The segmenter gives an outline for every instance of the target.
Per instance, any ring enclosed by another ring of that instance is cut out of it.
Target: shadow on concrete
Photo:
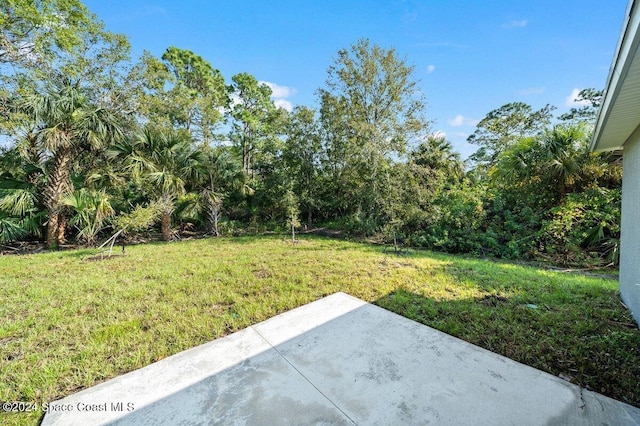
[[[638,406],[640,401],[633,399],[638,395],[637,380],[640,370],[635,354],[640,343],[640,331],[633,324],[618,321],[620,309],[613,304],[620,299],[617,292],[601,289],[586,289],[582,295],[573,288],[565,300],[553,295],[541,294],[537,297],[531,297],[529,291],[522,293],[496,290],[485,283],[474,283],[481,291],[481,296],[448,300],[436,300],[404,289],[400,289],[377,300],[375,304],[396,313],[522,363],[563,378],[583,387]],[[595,304],[591,298],[599,299]]]
[[[323,424],[426,424],[523,425],[556,424],[560,425],[633,424],[640,422],[640,410],[583,389],[564,381],[342,293],[338,293],[285,313],[231,335],[181,353],[146,367],[60,400],[57,404],[75,407],[71,412],[49,413],[42,424],[107,424],[111,425],[202,424],[300,425]],[[85,406],[97,408],[92,412],[78,412]],[[133,411],[126,412],[129,403],[133,404]],[[104,403],[105,411],[97,411]]]

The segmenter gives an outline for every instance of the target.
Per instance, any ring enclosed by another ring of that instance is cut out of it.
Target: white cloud
[[[242,103],[242,102],[239,96],[235,93],[231,93],[230,96],[230,106],[233,107]]]
[[[290,112],[292,111],[293,105],[291,101],[285,98],[290,97],[296,94],[297,90],[294,88],[286,86],[281,86],[275,83],[270,82],[266,81],[259,81],[260,84],[264,84],[268,86],[272,91],[271,97],[274,101],[274,103],[278,108],[282,108]]]
[[[427,73],[430,74],[436,69],[435,65],[428,65],[427,68]]]
[[[441,130],[435,131],[437,132],[432,133],[432,137],[433,136],[437,138],[441,138],[440,137],[445,139],[447,138],[447,134],[443,131]]]
[[[509,22],[502,25],[501,27],[504,29],[520,28],[524,28],[527,25],[528,21],[523,19],[524,20],[513,20]]]
[[[463,125],[464,121],[464,116],[462,115],[457,115],[452,119],[447,120],[447,122],[450,126],[454,127],[458,127]]]
[[[478,120],[466,117],[460,114],[457,114],[453,119],[449,119],[447,120],[447,124],[452,127],[469,126],[475,126],[478,122]]]
[[[274,103],[277,108],[282,108],[289,112],[291,112],[293,108],[293,104],[289,100],[283,99],[276,99],[275,98]]]
[[[578,96],[581,89],[577,88],[574,88],[571,93],[566,99],[564,104],[568,107],[572,107],[588,105],[590,104],[589,101],[584,100],[582,101],[577,101]]]
[[[275,83],[270,82],[266,81],[260,81],[259,84],[264,84],[271,88],[272,92],[272,98],[286,98],[294,95],[298,92],[296,89],[285,86],[281,86]]]

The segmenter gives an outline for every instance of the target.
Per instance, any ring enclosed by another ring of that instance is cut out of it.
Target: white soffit
[[[620,149],[633,133],[640,125],[640,59],[638,55],[638,46],[640,42],[640,34],[638,30],[640,22],[640,16],[637,9],[636,0],[631,0],[627,8],[626,17],[614,59],[611,66],[603,101],[598,117],[591,146],[593,151],[603,151]]]

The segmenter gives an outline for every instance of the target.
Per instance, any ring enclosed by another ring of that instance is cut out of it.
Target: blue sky
[[[179,1],[91,0],[84,3],[104,21],[109,30],[126,33],[131,41],[134,57],[146,50],[159,57],[169,45],[188,49],[204,57],[229,80],[236,73],[249,72],[259,80],[272,83],[277,103],[282,106],[301,105],[317,107],[316,90],[324,85],[327,72],[339,49],[346,48],[365,37],[385,48],[392,47],[412,65],[428,104],[428,117],[434,121],[433,130],[444,132],[464,158],[477,149],[464,141],[474,131],[476,123],[490,111],[509,102],[523,101],[538,109],[548,103],[556,106],[558,114],[568,110],[572,93],[585,87],[604,88],[624,16],[627,0],[462,1],[364,0],[295,0],[185,0]]]

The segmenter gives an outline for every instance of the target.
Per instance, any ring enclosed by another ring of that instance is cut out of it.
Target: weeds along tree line
[[[298,106],[289,112],[274,105],[271,88],[246,72],[227,78],[197,53],[170,46],[160,58],[147,53],[132,61],[126,36],[112,33],[77,0],[35,2],[7,1],[0,4],[0,143],[0,244],[43,239],[51,249],[71,240],[92,246],[120,229],[128,236],[159,231],[166,241],[190,229],[218,235],[290,229],[302,224],[331,226],[356,235],[378,235],[390,241],[399,238],[410,245],[454,253],[470,253],[514,259],[535,259],[570,265],[600,266],[617,262],[620,227],[621,161],[616,154],[589,153],[588,144],[602,93],[590,88],[579,93],[584,105],[556,118],[552,105],[536,110],[524,103],[512,102],[488,113],[468,140],[479,148],[465,163],[443,135],[433,134],[412,66],[393,49],[386,49],[363,39],[338,53],[318,93],[317,108]]]

